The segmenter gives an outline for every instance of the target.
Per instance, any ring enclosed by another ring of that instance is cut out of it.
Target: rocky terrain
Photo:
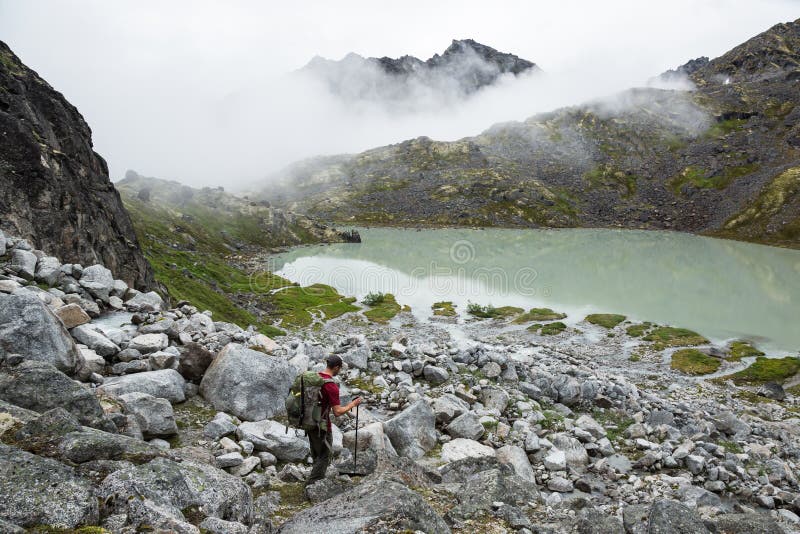
[[[739,341],[719,348],[691,331],[646,323],[631,323],[622,316],[595,314],[573,327],[564,326],[557,311],[474,307],[460,317],[452,306],[439,302],[429,322],[421,322],[388,295],[317,325],[295,329],[278,343],[248,326],[224,322],[184,301],[170,309],[157,294],[134,291],[101,265],[66,264],[33,248],[27,240],[0,235],[0,474],[0,524],[3,532],[307,532],[324,526],[328,532],[530,532],[725,533],[800,532],[800,489],[796,475],[800,458],[800,358],[762,359],[756,347]],[[359,414],[358,463],[353,466],[354,418],[338,418],[334,431],[335,461],[325,479],[309,488],[307,501],[302,484],[309,471],[309,445],[302,432],[284,427],[283,401],[293,377],[300,371],[319,368],[332,351],[348,364],[340,378],[344,401],[358,394],[366,399]]]
[[[0,229],[31,240],[67,261],[89,264],[100,262],[110,267],[129,284],[140,289],[151,289],[154,285],[153,272],[139,249],[130,219],[109,177],[106,162],[92,149],[91,130],[75,107],[33,71],[23,64],[4,42],[0,42]]]
[[[535,64],[512,54],[504,53],[470,39],[454,41],[441,55],[437,54],[424,61],[409,55],[395,59],[387,57],[367,59],[353,52],[338,62],[317,56],[297,73],[308,76],[323,83],[330,92],[343,100],[355,103],[367,101],[376,101],[386,104],[410,103],[415,99],[432,99],[436,102],[465,97],[496,82],[503,75],[518,75],[522,73],[533,73],[541,71]]]
[[[800,20],[777,25],[716,59],[699,58],[663,76],[668,81],[679,79],[694,90],[639,88],[602,100],[531,117],[523,122],[497,124],[480,135],[453,142],[439,142],[423,137],[357,154],[318,158],[301,162],[268,179],[261,198],[333,221],[362,224],[551,227],[618,227],[690,231],[790,246],[800,245],[800,201],[798,175],[800,164],[800,90]]]

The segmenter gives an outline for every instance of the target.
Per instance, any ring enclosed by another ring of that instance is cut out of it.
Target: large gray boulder
[[[665,500],[658,500],[653,503],[650,510],[648,521],[648,534],[705,534],[709,532],[702,520],[695,512],[677,501]]]
[[[413,459],[420,458],[437,444],[435,425],[435,417],[433,411],[425,401],[420,399],[397,415],[384,423],[384,432],[399,455]]]
[[[370,531],[390,532],[424,532],[428,534],[447,534],[451,531],[445,522],[426,502],[420,495],[403,485],[393,481],[376,478],[294,515],[278,529],[278,534],[303,534],[323,530],[327,533],[336,534],[353,534]]]
[[[447,423],[469,410],[469,405],[465,401],[450,393],[447,393],[442,395],[434,400],[432,406],[436,419],[437,423]]]
[[[61,264],[57,257],[46,256],[39,259],[36,267],[35,278],[36,281],[52,287],[57,286],[63,276],[63,272],[61,270]]]
[[[200,394],[217,409],[249,421],[260,421],[285,412],[284,402],[295,376],[294,369],[284,360],[235,344],[228,344],[218,355],[206,371],[200,386]]]
[[[101,265],[92,265],[84,269],[79,282],[81,286],[85,289],[93,296],[107,303],[114,285],[114,277],[110,270]]]
[[[18,276],[27,280],[33,280],[35,275],[36,265],[38,260],[35,254],[27,250],[15,249],[12,253],[11,268]]]
[[[554,435],[551,439],[555,450],[559,450],[564,452],[567,465],[575,469],[585,468],[589,462],[588,454],[582,444],[575,438],[565,433],[560,433]]]
[[[82,424],[104,429],[110,428],[99,401],[89,389],[69,378],[54,367],[46,363],[28,360],[14,366],[5,366],[0,369],[0,398],[14,405],[41,413],[57,407],[63,408],[76,416]]]
[[[131,393],[145,393],[158,398],[165,399],[173,403],[183,402],[185,398],[185,381],[178,372],[172,369],[156,370],[106,379],[98,389],[115,396],[119,396]]]
[[[110,357],[120,352],[120,348],[111,340],[98,328],[90,324],[83,324],[72,329],[71,334],[75,340],[93,350],[102,357]]]
[[[496,502],[501,502],[507,505],[520,507],[526,506],[539,500],[540,496],[535,484],[533,484],[513,473],[505,465],[500,468],[481,471],[467,478],[462,490],[458,495],[459,504],[449,511],[448,515],[457,519],[471,517],[490,510]]]
[[[6,237],[2,231],[0,231],[0,256],[6,255],[6,251],[7,241]]]
[[[91,482],[80,477],[74,469],[52,459],[42,458],[13,447],[0,443],[0,517],[19,526],[26,527],[45,525],[61,529],[74,529],[83,525],[95,525],[98,521],[98,502],[95,496]]]
[[[248,486],[239,478],[207,464],[191,461],[176,462],[165,458],[156,458],[149,463],[117,471],[106,477],[97,490],[97,496],[105,503],[111,513],[129,513],[129,503],[143,499],[149,500],[159,505],[184,510],[191,507],[197,507],[204,516],[249,524],[252,514],[252,494]]]
[[[163,350],[169,346],[169,339],[167,335],[163,333],[152,333],[150,334],[142,334],[135,337],[129,341],[127,348],[136,350],[143,354],[147,354]]]
[[[515,474],[533,484],[536,483],[534,471],[524,450],[520,447],[512,445],[506,445],[496,450],[496,457],[499,463],[509,466]]]
[[[236,431],[238,439],[249,441],[253,444],[256,451],[264,451],[272,453],[278,460],[290,462],[299,462],[305,460],[311,452],[308,438],[295,435],[295,429],[288,429],[283,425],[273,420],[265,420],[256,422],[243,422]]]
[[[168,437],[177,434],[178,430],[172,406],[168,400],[160,398],[141,392],[133,392],[118,396],[123,402],[128,413],[133,414],[145,438]]]
[[[483,436],[485,429],[477,415],[472,412],[467,412],[458,416],[449,423],[445,429],[448,434],[455,438],[465,438],[471,440],[477,440]]]
[[[163,310],[165,306],[164,301],[158,293],[153,291],[145,293],[138,292],[131,298],[125,302],[125,306],[131,311],[151,312],[158,312]]]
[[[19,354],[26,360],[34,360],[49,363],[65,373],[72,374],[78,361],[78,351],[72,338],[61,322],[35,294],[23,293],[12,295],[0,293],[0,346],[5,352]]]

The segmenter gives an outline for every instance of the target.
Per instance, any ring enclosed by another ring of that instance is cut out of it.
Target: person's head
[[[329,356],[326,361],[327,369],[333,377],[338,375],[342,368],[343,362],[340,356],[334,354]]]

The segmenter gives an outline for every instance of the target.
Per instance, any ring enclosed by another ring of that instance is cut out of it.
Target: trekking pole
[[[354,458],[354,462],[353,471],[358,473],[357,463],[358,441],[358,433],[359,411],[360,405],[356,405],[356,420],[355,437]]]

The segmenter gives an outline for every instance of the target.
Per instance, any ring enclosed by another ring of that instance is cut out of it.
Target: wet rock
[[[349,491],[322,502],[297,514],[283,524],[278,530],[278,534],[306,534],[317,530],[323,524],[327,532],[345,534],[362,532],[367,530],[384,531],[420,531],[432,534],[442,534],[449,533],[450,529],[444,521],[425,501],[421,496],[399,483],[378,478],[361,484]]]
[[[126,411],[134,415],[145,439],[157,437],[169,437],[177,434],[178,430],[172,407],[168,400],[160,398],[141,392],[132,392],[118,396],[125,405]]]
[[[433,411],[424,400],[419,400],[388,421],[384,422],[384,432],[399,455],[413,459],[419,458],[436,445],[435,417]]]
[[[243,422],[236,431],[238,439],[252,442],[256,451],[264,451],[272,453],[278,460],[292,462],[304,461],[310,453],[309,438],[297,436],[295,429],[289,429],[276,421],[268,420],[254,422]]]
[[[178,372],[173,369],[150,371],[118,377],[108,378],[98,389],[115,396],[131,393],[144,393],[176,403],[183,402],[185,398],[184,387],[185,382]]]
[[[45,362],[54,365],[58,370],[70,374],[74,372],[78,359],[77,349],[72,338],[59,320],[36,295],[25,293],[10,295],[0,292],[0,347],[7,353],[19,354],[23,359]]]
[[[284,360],[233,344],[228,344],[219,354],[207,370],[200,386],[200,394],[217,409],[234,415],[244,420],[261,421],[285,411],[284,401],[294,378],[293,368]]]
[[[477,440],[483,436],[485,429],[481,423],[479,417],[472,412],[466,412],[452,420],[445,429],[448,434],[455,438],[465,438],[471,440]]]
[[[0,443],[0,518],[22,527],[31,527],[39,525],[48,525],[55,528],[74,529],[80,526],[98,524],[98,505],[91,482],[80,477],[73,468],[64,465],[52,459],[42,458],[13,447]]]
[[[215,355],[197,343],[191,342],[181,349],[180,362],[177,371],[188,381],[199,384],[207,369],[214,360]]]

